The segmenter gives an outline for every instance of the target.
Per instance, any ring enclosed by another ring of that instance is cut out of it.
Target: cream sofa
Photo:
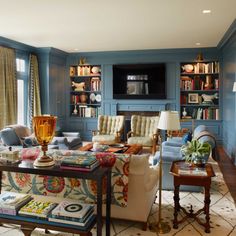
[[[114,218],[131,220],[136,221],[143,222],[143,229],[146,230],[147,226],[148,217],[152,206],[155,200],[159,184],[159,166],[158,164],[154,166],[149,166],[148,159],[149,155],[132,155],[130,162],[129,178],[128,189],[128,200],[127,207],[121,207],[114,205],[111,206],[111,217]],[[103,206],[103,213],[105,213],[105,206]]]

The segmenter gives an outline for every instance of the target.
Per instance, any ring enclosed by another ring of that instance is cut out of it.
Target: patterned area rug
[[[180,225],[178,229],[172,229],[173,211],[173,191],[163,191],[162,194],[163,199],[162,212],[163,219],[168,222],[171,227],[171,231],[164,235],[169,236],[200,236],[204,235],[225,236],[236,236],[236,209],[235,204],[223,179],[223,177],[216,162],[212,162],[216,176],[212,178],[211,195],[210,217],[211,233],[208,234],[204,232],[204,228],[198,224],[195,220],[189,219]],[[138,223],[120,220],[112,220],[111,229],[111,235],[116,236],[151,236],[158,235],[148,229],[147,231],[142,231],[142,225]],[[198,193],[180,192],[180,204],[186,208],[190,208],[190,203],[191,203],[195,211],[202,208],[204,199],[203,193]],[[6,228],[0,227],[0,235],[9,236],[20,236],[24,234],[17,229]],[[155,203],[152,208],[149,219],[149,222],[155,222],[157,218],[158,208],[158,204]],[[49,235],[44,233],[44,231],[40,229],[36,229],[31,235],[34,236]],[[50,231],[50,235],[71,236],[73,234]],[[203,213],[200,217],[204,220],[205,215]],[[97,235],[95,229],[93,229],[93,235]],[[158,203],[158,199],[155,201]],[[104,231],[103,235],[105,235]]]

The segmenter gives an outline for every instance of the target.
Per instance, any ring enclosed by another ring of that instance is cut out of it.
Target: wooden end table
[[[204,167],[200,168],[196,167],[189,167],[185,161],[173,161],[170,172],[173,176],[174,180],[174,213],[173,228],[177,229],[179,224],[183,222],[188,218],[192,218],[196,220],[199,224],[205,227],[205,232],[210,234],[210,218],[209,214],[210,202],[210,195],[211,177],[215,176],[215,174],[211,164],[207,163]],[[189,212],[184,208],[180,206],[179,199],[180,201],[179,194],[179,189],[180,185],[187,185],[200,186],[204,187],[205,192],[204,207],[195,213],[194,212],[191,205]],[[204,212],[206,216],[205,217],[206,221],[202,222],[197,216],[202,212]],[[180,220],[177,219],[178,213],[181,209],[186,215]]]

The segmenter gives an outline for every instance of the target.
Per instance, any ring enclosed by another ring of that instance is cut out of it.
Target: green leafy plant
[[[181,148],[181,151],[185,160],[189,162],[193,162],[195,158],[201,159],[205,159],[205,156],[210,154],[211,150],[211,146],[209,143],[205,142],[203,142],[203,143],[195,139],[193,139],[190,143],[189,140],[185,146],[184,144]]]

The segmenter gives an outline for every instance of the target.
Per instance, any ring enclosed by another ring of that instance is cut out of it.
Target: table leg
[[[102,236],[102,179],[98,179],[100,180],[97,180],[97,236]]]
[[[210,198],[210,186],[205,186],[205,195],[204,206],[204,210],[206,215],[205,219],[206,219],[205,227],[205,231],[206,233],[210,233],[210,217],[209,215],[210,201],[211,203]]]
[[[106,203],[106,235],[109,236],[110,236],[110,219],[111,203],[111,167],[108,171],[107,178],[107,186]]]
[[[177,219],[179,209],[180,211],[180,207],[179,200],[180,200],[179,195],[179,187],[180,187],[179,185],[175,185],[174,188],[174,217],[173,224],[173,228],[176,229],[178,228],[178,221]]]

